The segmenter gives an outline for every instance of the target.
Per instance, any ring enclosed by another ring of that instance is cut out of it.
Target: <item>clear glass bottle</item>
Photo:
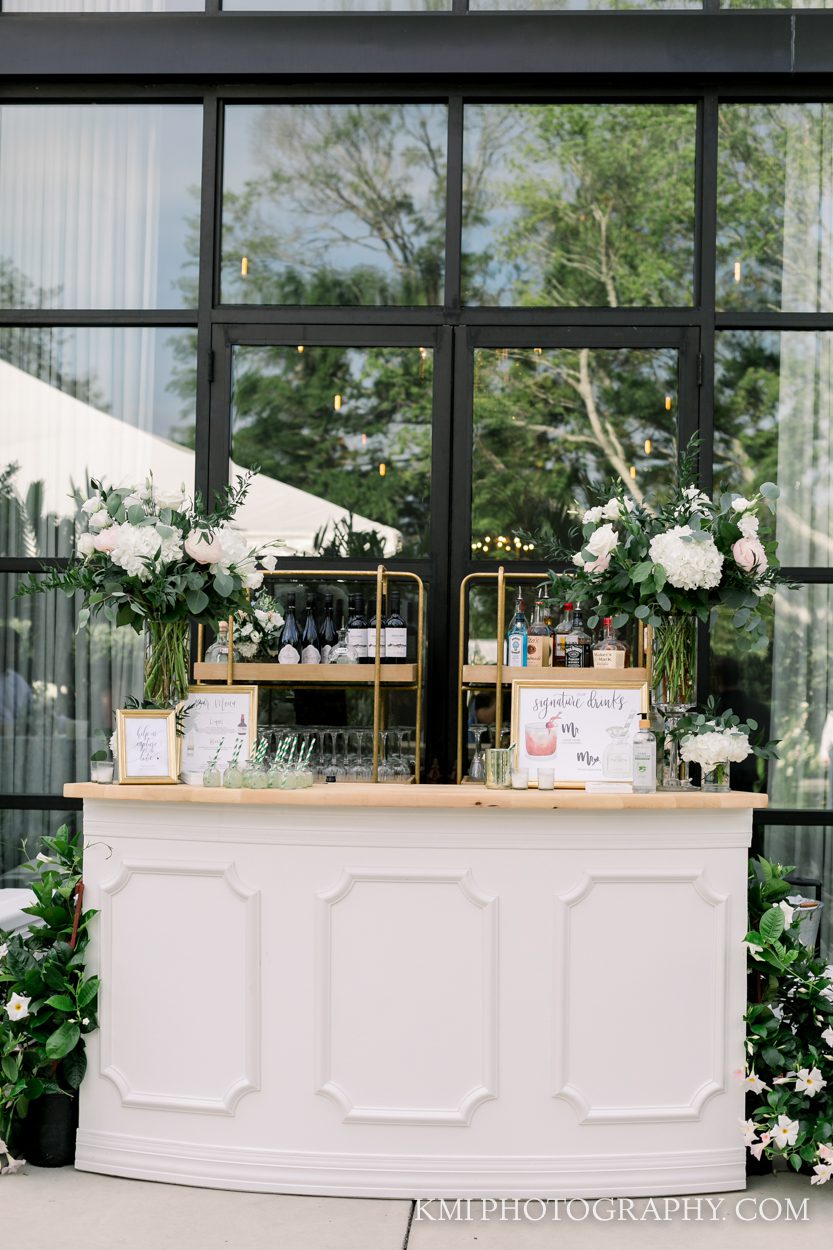
[[[349,644],[347,626],[342,626],[339,631],[337,641],[330,651],[328,664],[355,664],[359,662],[359,658],[355,649]]]
[[[390,590],[390,613],[385,621],[385,662],[403,664],[407,662],[407,625],[401,614],[401,596],[399,590]]]
[[[619,639],[611,617],[604,617],[603,622],[603,637],[592,647],[592,654],[593,666],[599,668],[623,668],[627,666],[628,660],[628,646]]]
[[[528,625],[524,610],[524,600],[519,592],[516,601],[514,614],[510,622],[506,637],[506,667],[526,667],[528,663]]]
[[[572,628],[573,618],[573,603],[566,603],[563,608],[563,615],[555,627],[553,638],[553,666],[558,667],[564,667],[566,662],[565,647],[565,638]]]
[[[228,646],[228,620],[223,620],[218,623],[218,629],[217,636],[205,652],[205,663],[227,663],[229,647]]]
[[[552,662],[552,641],[550,629],[546,621],[547,607],[547,601],[542,598],[537,598],[535,603],[532,623],[529,628],[527,663],[529,667],[550,667]]]
[[[656,737],[650,729],[650,722],[646,719],[642,719],[638,730],[633,739],[632,745],[633,765],[633,793],[655,793],[657,786],[657,746]]]
[[[282,664],[301,664],[301,637],[296,618],[295,594],[288,595],[284,624],[281,633],[278,655],[278,661]]]
[[[564,635],[565,667],[570,668],[582,668],[591,666],[592,638],[585,628],[582,610],[579,605],[572,611],[572,623],[569,631]]]

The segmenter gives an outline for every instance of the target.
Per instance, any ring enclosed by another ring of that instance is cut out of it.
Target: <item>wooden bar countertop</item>
[[[589,793],[579,789],[537,790],[487,789],[483,784],[437,785],[380,784],[341,782],[332,784],[320,783],[305,789],[230,789],[174,784],[103,784],[88,782],[66,784],[63,790],[66,798],[103,801],[209,804],[228,806],[357,807],[447,809],[500,808],[522,810],[551,809],[598,810],[642,809],[647,810],[685,809],[720,810],[760,809],[767,806],[767,795],[746,792],[658,791],[652,794],[614,793]]]

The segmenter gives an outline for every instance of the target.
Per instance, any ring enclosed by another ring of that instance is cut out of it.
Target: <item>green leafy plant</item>
[[[11,1153],[17,1149],[21,1124],[32,1102],[50,1092],[74,1096],[86,1071],[85,1037],[97,1028],[98,978],[86,975],[85,956],[94,910],[83,911],[82,839],[64,824],[53,837],[43,838],[44,849],[30,865],[35,902],[23,911],[33,919],[28,933],[0,934],[0,1172],[15,1170],[22,1162]]]
[[[748,887],[750,930],[745,939],[749,956],[749,1003],[746,1015],[747,1037],[747,1120],[744,1126],[745,1142],[756,1159],[783,1157],[795,1171],[813,1171],[812,1183],[821,1184],[833,1178],[833,977],[824,963],[800,939],[800,921],[787,900],[795,888],[786,879],[792,869],[761,858],[750,861]]]

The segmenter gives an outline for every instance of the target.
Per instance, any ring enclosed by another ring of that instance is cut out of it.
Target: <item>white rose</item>
[[[88,533],[80,536],[77,542],[77,550],[79,554],[85,558],[93,554],[95,550],[95,541],[92,535]]]
[[[100,494],[96,493],[85,501],[82,507],[82,511],[89,515],[99,511],[103,506],[102,498]]]
[[[603,518],[603,509],[600,505],[587,510],[583,515],[583,523],[587,525],[589,523],[596,524]]]
[[[737,496],[732,499],[731,505],[732,509],[738,512],[744,512],[755,507],[752,501],[742,496]]]
[[[261,553],[258,558],[261,565],[265,570],[274,571],[277,563],[277,559],[275,555],[267,553]]]
[[[113,519],[105,507],[91,515],[89,521],[89,529],[97,531],[103,529],[113,524]]]
[[[163,491],[157,490],[155,493],[155,502],[158,509],[170,509],[174,511],[182,511],[188,507],[190,500],[183,485],[179,490]]]
[[[602,509],[602,517],[611,521],[615,521],[619,519],[624,515],[633,510],[633,503],[629,500],[620,500],[612,497]]]
[[[612,525],[608,523],[600,527],[590,536],[585,545],[586,549],[597,559],[609,556],[618,544],[619,539]]]

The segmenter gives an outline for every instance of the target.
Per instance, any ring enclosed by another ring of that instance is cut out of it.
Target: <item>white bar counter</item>
[[[76,1166],[82,1170],[185,1184],[272,1192],[392,1197],[587,1197],[704,1193],[744,1188],[742,1018],[745,1005],[746,865],[754,808],[766,804],[763,796],[660,793],[650,796],[339,783],[301,791],[225,791],[182,786],[67,785],[65,795],[84,800],[86,905],[101,911],[92,928],[91,963],[102,979],[100,1031],[89,1038],[89,1070],[82,1089]]]

